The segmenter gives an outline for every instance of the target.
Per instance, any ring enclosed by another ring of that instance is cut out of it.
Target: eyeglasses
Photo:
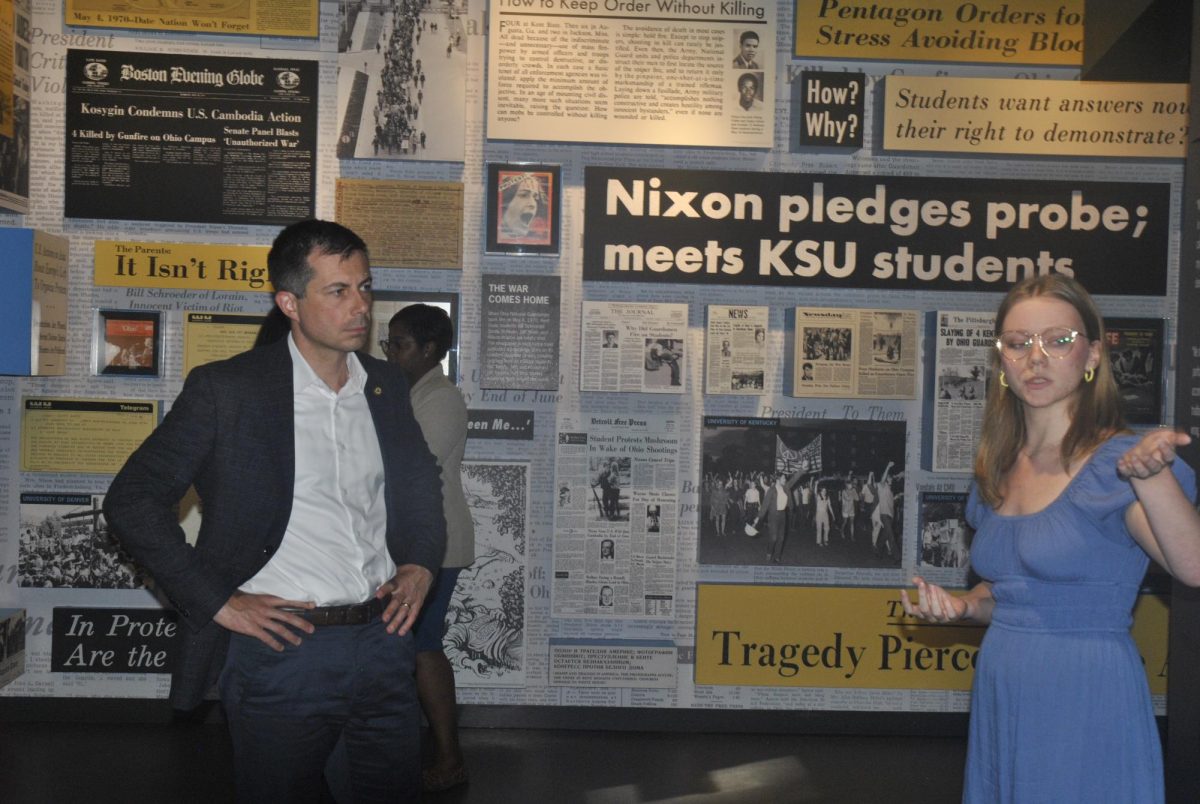
[[[378,342],[382,352],[386,355],[390,354],[392,350],[401,348],[402,344],[406,337],[407,336],[393,336],[389,338],[381,340]]]
[[[1035,339],[1043,354],[1050,358],[1063,359],[1070,354],[1080,333],[1065,327],[1054,327],[1037,334],[1013,330],[1001,332],[996,341],[996,346],[1004,358],[1013,361],[1018,361],[1027,357],[1031,353]]]

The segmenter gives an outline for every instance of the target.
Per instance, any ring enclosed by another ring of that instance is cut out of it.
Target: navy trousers
[[[319,627],[298,646],[287,645],[278,653],[256,639],[234,633],[219,687],[232,738],[237,799],[241,802],[319,802],[323,774],[332,755],[341,767],[333,769],[340,782],[355,802],[416,802],[420,793],[420,718],[414,678],[415,649],[411,633],[403,637],[387,634],[383,622],[378,619],[366,625]]]

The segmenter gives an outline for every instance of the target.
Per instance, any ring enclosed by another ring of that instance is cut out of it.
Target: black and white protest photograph
[[[645,338],[644,385],[648,387],[678,387],[682,385],[684,358],[683,339],[667,338]]]
[[[937,378],[937,399],[944,401],[981,401],[985,398],[987,373],[984,366],[978,365],[969,367],[959,366],[945,366]]]
[[[844,362],[850,360],[853,337],[852,329],[848,327],[804,327],[803,359],[807,361],[815,360]]]
[[[736,370],[731,372],[731,386],[730,390],[737,391],[743,391],[747,390],[760,391],[764,389],[764,372],[760,370],[741,372]]]
[[[342,159],[370,159],[462,162],[464,158],[467,60],[466,0],[404,0],[388,4],[341,0],[339,5],[338,70],[338,157]]]
[[[1132,424],[1155,425],[1162,422],[1163,378],[1163,320],[1144,318],[1105,318],[1107,345],[1114,378],[1117,384],[1123,412],[1127,421]]]
[[[895,364],[901,362],[903,343],[902,318],[899,313],[878,311],[873,313],[871,318],[873,331],[872,346],[872,358],[875,363]]]
[[[904,422],[843,420],[794,420],[706,417],[702,434],[700,564],[853,567],[899,567],[903,542],[905,427]]]
[[[918,498],[918,527],[921,539],[919,562],[922,566],[946,568],[964,568],[968,566],[970,542],[973,532],[966,520],[967,492],[921,492]]]
[[[588,518],[600,521],[617,522],[630,520],[630,502],[627,492],[624,496],[621,490],[629,488],[631,477],[631,458],[612,455],[601,455],[589,458],[589,468],[591,480],[591,490],[593,499],[595,515]]]
[[[24,587],[109,589],[136,589],[145,587],[146,578],[111,535],[102,511],[103,495],[43,493],[21,493],[20,500],[19,584]]]

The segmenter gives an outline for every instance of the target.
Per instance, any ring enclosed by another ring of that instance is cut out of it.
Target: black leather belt
[[[284,611],[294,614],[316,626],[351,625],[359,625],[366,624],[382,614],[386,604],[379,598],[374,598],[369,601],[358,604],[316,607],[311,609],[303,609],[287,607],[279,607]]]

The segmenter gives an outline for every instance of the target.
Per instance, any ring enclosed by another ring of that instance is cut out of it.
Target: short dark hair
[[[758,33],[752,30],[747,30],[741,34],[739,41],[740,44],[744,44],[748,39],[753,39],[757,42],[759,41],[759,37]]]
[[[273,306],[264,318],[254,343],[254,347],[268,345],[285,337],[290,333],[291,325],[290,319],[286,316],[278,306]]]
[[[423,348],[427,343],[433,343],[437,352],[436,356],[438,361],[443,359],[451,347],[454,336],[454,327],[448,314],[440,308],[425,304],[413,304],[401,309],[393,315],[389,322],[389,329],[398,325],[404,328],[418,345]]]
[[[753,73],[746,72],[742,74],[738,79],[737,85],[740,91],[743,84],[747,81],[750,81],[753,85],[756,93],[756,95],[760,85],[758,77]]]
[[[289,225],[276,236],[268,255],[268,276],[276,291],[287,291],[301,299],[314,272],[307,258],[315,251],[320,255],[334,254],[346,259],[358,251],[368,256],[367,246],[361,238],[348,228],[332,221],[309,219]]]

